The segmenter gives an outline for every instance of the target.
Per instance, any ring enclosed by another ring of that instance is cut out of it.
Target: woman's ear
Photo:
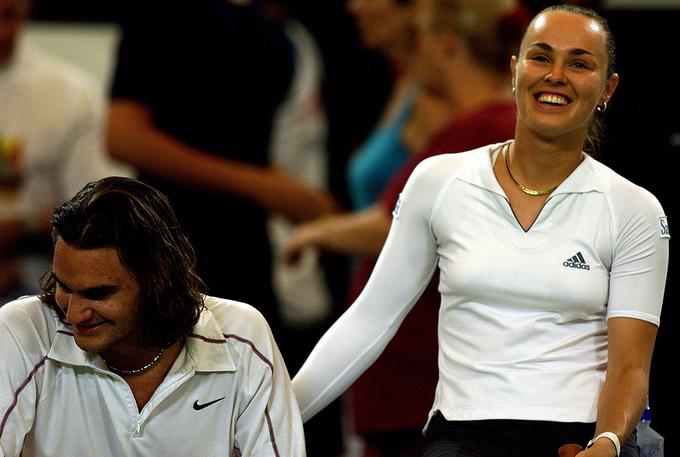
[[[618,85],[620,79],[618,73],[613,73],[609,78],[606,85],[603,95],[602,102],[608,103],[615,91]]]

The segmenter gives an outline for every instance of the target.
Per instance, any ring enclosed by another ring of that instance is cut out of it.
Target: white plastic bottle
[[[649,405],[649,401],[647,401],[647,405],[640,421],[637,426],[637,443],[640,449],[640,457],[663,457],[664,453],[664,438],[656,431],[651,426],[651,413]]]

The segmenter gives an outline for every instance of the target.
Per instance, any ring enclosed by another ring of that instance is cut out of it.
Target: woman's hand
[[[578,457],[616,457],[616,449],[614,445],[610,440],[605,438],[601,438],[596,441],[590,448],[586,449],[574,455]],[[565,454],[565,456],[572,455],[570,454]]]

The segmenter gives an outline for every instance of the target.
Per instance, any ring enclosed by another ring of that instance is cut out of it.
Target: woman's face
[[[607,78],[608,57],[607,52],[606,32],[598,22],[583,15],[560,11],[543,13],[532,22],[523,40],[519,56],[512,58],[513,85],[516,89],[516,98],[518,109],[518,122],[543,138],[548,140],[568,135],[581,135],[585,138],[595,107],[610,99],[618,82],[618,74]]]
[[[411,35],[413,30],[413,11],[414,7],[411,2],[401,4],[393,0],[348,0],[347,9],[354,17],[364,45],[374,50],[385,53],[401,43]]]

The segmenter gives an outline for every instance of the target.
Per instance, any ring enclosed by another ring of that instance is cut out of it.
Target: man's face
[[[78,346],[85,351],[99,354],[108,359],[107,355],[117,357],[133,354],[141,348],[138,337],[140,300],[140,286],[136,279],[124,268],[119,259],[117,250],[112,247],[92,249],[78,249],[58,238],[55,247],[52,271],[57,282],[55,300],[66,316],[67,321],[73,326],[75,340]]]
[[[21,26],[27,17],[28,11],[28,0],[0,0],[0,65],[6,62],[12,55],[14,51],[16,39]]]

